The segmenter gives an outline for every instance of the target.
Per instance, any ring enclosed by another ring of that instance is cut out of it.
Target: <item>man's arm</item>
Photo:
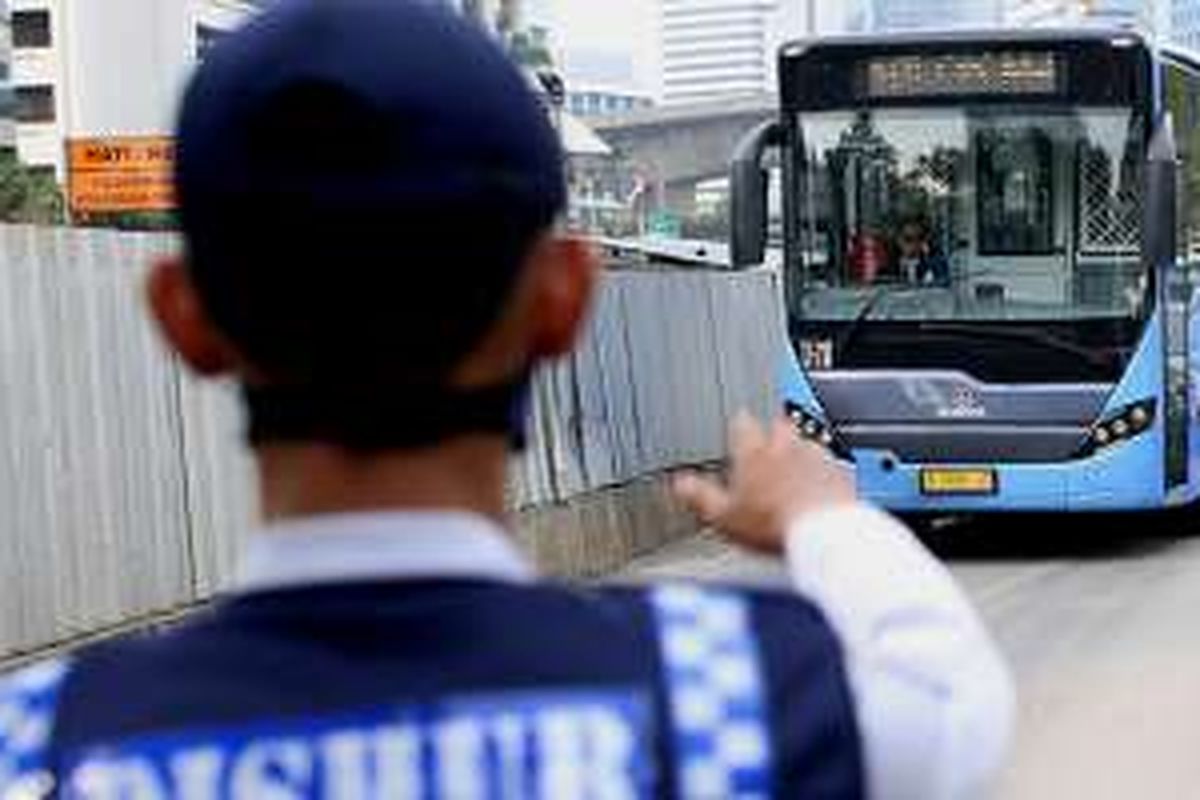
[[[855,506],[815,513],[794,523],[787,537],[787,556],[793,580],[802,593],[822,609],[842,641],[861,734],[870,797],[879,800],[953,800],[986,797],[1008,754],[1014,721],[1015,695],[1008,671],[982,624],[951,576],[899,522],[868,506]]]
[[[768,553],[786,553],[796,586],[823,611],[843,645],[862,738],[867,782],[872,800],[967,800],[987,796],[1007,756],[1013,723],[1014,694],[1008,673],[983,625],[947,570],[930,555],[903,525],[883,513],[858,502],[852,474],[822,449],[801,441],[786,421],[777,422],[769,433],[744,415],[733,424],[732,469],[728,487],[691,475],[676,483],[677,495],[703,519],[742,546]]]

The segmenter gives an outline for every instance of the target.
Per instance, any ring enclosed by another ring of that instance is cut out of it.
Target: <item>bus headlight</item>
[[[797,432],[803,439],[814,442],[832,451],[839,456],[848,457],[848,451],[841,446],[836,434],[827,423],[795,404],[788,403],[785,408],[785,413],[795,428]]]
[[[1087,442],[1082,447],[1079,456],[1086,457],[1095,454],[1096,452],[1135,438],[1152,427],[1156,416],[1157,401],[1152,399],[1129,405],[1108,416],[1093,426],[1089,434]]]
[[[1151,412],[1142,406],[1136,406],[1130,411],[1129,420],[1135,429],[1147,427],[1151,419]]]

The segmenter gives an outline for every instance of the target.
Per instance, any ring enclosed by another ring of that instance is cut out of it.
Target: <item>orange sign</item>
[[[173,184],[174,140],[169,137],[140,136],[79,139],[68,141],[69,195],[71,211],[76,214],[171,211],[176,208]]]

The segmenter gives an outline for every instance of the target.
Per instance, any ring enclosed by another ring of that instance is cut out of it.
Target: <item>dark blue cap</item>
[[[281,0],[209,51],[186,93],[179,125],[177,180],[190,265],[203,300],[217,325],[277,384],[347,386],[361,394],[385,387],[421,392],[436,387],[497,319],[531,245],[565,208],[566,196],[562,150],[549,119],[526,79],[491,36],[441,3],[418,0]]]
[[[415,0],[283,0],[217,47],[198,72],[186,100],[181,121],[179,177],[186,209],[203,218],[209,198],[262,190],[264,180],[322,204],[332,196],[386,204],[436,197],[449,200],[479,193],[505,192],[552,215],[564,202],[561,156],[556,137],[520,71],[485,33],[440,3]],[[344,101],[359,104],[360,115],[348,120],[314,120],[316,130],[294,130],[291,115],[304,112],[283,101],[313,86],[345,94]],[[282,105],[280,119],[263,119],[263,111]],[[353,153],[325,153],[329,147],[353,147]],[[312,135],[337,135],[337,142],[314,140]],[[271,141],[258,141],[260,135],[280,137]]]

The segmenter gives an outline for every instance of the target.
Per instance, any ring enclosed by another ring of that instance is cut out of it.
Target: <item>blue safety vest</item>
[[[232,597],[171,632],[108,642],[63,661],[41,664],[0,681],[0,798],[60,797],[105,800],[220,800],[224,798],[583,799],[860,798],[863,794],[861,757],[852,702],[837,641],[819,611],[795,595],[682,585],[645,589],[574,590],[550,585],[524,586],[477,581],[425,581],[314,587]]]

